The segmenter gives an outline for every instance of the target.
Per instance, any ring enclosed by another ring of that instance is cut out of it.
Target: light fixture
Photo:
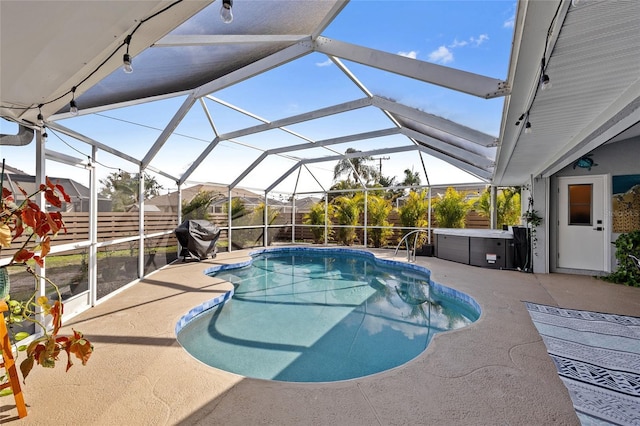
[[[129,47],[131,40],[131,35],[128,35],[125,40],[125,43],[127,47],[126,52],[123,57],[123,69],[125,73],[131,73],[133,72],[131,56],[129,54]]]
[[[542,91],[549,89],[552,85],[549,77],[546,73],[545,58],[543,57],[541,61],[541,68],[540,87]]]
[[[232,5],[233,7],[233,0],[222,0],[222,5],[220,11],[220,15],[223,22],[228,24],[232,22],[233,20]]]
[[[70,111],[69,109],[70,114],[74,116],[78,115],[78,108],[75,99],[75,94],[76,88],[75,86],[71,89],[72,95],[72,99],[70,102]]]
[[[123,69],[125,73],[132,73],[133,71],[132,65],[131,62],[131,58],[129,54],[127,53],[125,53],[123,57]]]
[[[552,87],[552,84],[548,75],[547,74],[543,74],[541,78],[541,90],[546,90]]]
[[[577,7],[579,5],[580,1],[581,0],[572,0],[571,3],[573,7]]]
[[[44,124],[44,119],[43,115],[41,111],[43,104],[39,104],[38,107],[37,123],[39,126],[43,126]]]
[[[46,128],[43,128],[43,132],[41,138],[42,138],[42,142],[46,142],[48,138],[48,135],[46,131]]]
[[[531,134],[532,132],[532,127],[530,122],[528,120],[526,124],[525,123],[525,128],[524,133],[527,134]]]

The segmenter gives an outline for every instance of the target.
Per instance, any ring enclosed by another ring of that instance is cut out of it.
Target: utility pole
[[[388,160],[391,158],[388,156],[381,156],[383,157],[373,158],[374,161],[377,160],[379,161],[379,173],[381,177],[382,175],[382,161],[384,160]]]

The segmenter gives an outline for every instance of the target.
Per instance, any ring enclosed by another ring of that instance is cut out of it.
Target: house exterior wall
[[[556,238],[558,218],[558,177],[596,175],[607,175],[611,177],[623,175],[640,175],[640,137],[633,138],[614,143],[603,145],[591,152],[591,158],[595,164],[590,170],[570,165],[562,169],[549,180],[549,204],[550,208],[548,216],[550,220],[546,222],[551,224],[548,234],[549,240],[548,248],[549,254],[548,258],[549,268],[547,272],[568,272],[559,270],[557,266],[557,242]],[[610,224],[608,231],[610,235],[609,243],[605,250],[609,250],[612,268],[615,269],[615,246],[611,243],[616,241],[620,233],[614,232]],[[609,201],[605,211],[609,218],[609,223],[613,224],[613,201]],[[634,219],[640,221],[640,208],[635,208],[631,213]],[[578,273],[581,271],[567,271]],[[606,189],[611,193],[611,188]],[[537,272],[534,264],[534,271]]]

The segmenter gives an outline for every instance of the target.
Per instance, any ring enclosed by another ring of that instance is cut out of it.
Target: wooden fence
[[[139,235],[138,212],[125,213],[121,212],[100,212],[98,216],[98,241],[106,241]],[[53,246],[57,245],[89,240],[89,218],[88,213],[76,212],[72,213],[62,213],[67,232],[60,232],[52,242]],[[171,213],[150,212],[145,214],[144,219],[145,234],[151,234],[175,229],[178,225],[176,216]],[[291,215],[279,215],[271,226],[277,227],[269,231],[271,236],[270,240],[281,241],[292,241]],[[303,225],[304,213],[297,213],[295,219],[295,241],[313,241],[313,235],[310,227]],[[489,229],[489,220],[473,211],[467,215],[465,227],[475,229]],[[396,242],[403,235],[397,212],[393,211],[388,219],[396,229],[391,240]],[[228,222],[226,213],[213,214],[210,221],[222,228],[227,227]],[[11,256],[24,240],[23,236],[13,244],[12,249],[3,249],[1,253],[2,258]],[[151,240],[155,246],[165,245],[169,239],[174,243],[172,238],[161,238]],[[221,232],[220,241],[225,241],[229,236],[224,228]],[[362,243],[363,231],[358,229],[358,241]],[[365,223],[361,219],[360,226]],[[258,235],[262,232],[257,229]],[[435,223],[433,227],[438,227]]]

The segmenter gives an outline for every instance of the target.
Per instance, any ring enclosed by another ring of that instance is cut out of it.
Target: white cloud
[[[325,61],[321,62],[317,62],[315,65],[319,67],[324,67],[332,65],[333,63],[330,58]]]
[[[482,34],[477,38],[471,37],[470,39],[471,43],[475,44],[476,47],[480,45],[490,38],[488,36],[487,34]]]
[[[454,39],[454,42],[449,45],[450,48],[454,48],[466,46],[469,43],[466,41],[459,41],[456,39]]]
[[[433,62],[439,62],[445,64],[454,61],[453,54],[448,48],[444,46],[440,46],[437,50],[434,51],[429,54],[429,60]]]
[[[417,57],[418,52],[417,51],[413,51],[405,52],[400,51],[399,53],[398,51],[398,55],[403,56],[414,59],[418,58]]]
[[[515,15],[511,15],[503,24],[503,27],[506,28],[513,28],[515,24]]]

